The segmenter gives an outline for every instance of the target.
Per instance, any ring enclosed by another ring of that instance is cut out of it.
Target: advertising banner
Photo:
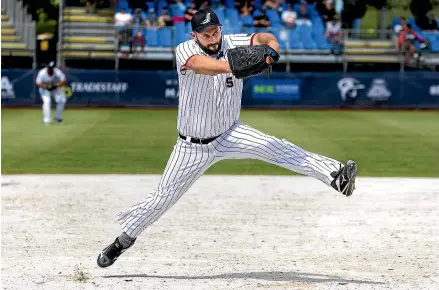
[[[275,72],[268,78],[262,75],[245,80],[242,97],[242,107],[247,108],[403,108],[439,108],[439,74],[435,72],[409,72],[402,74],[398,72],[374,73],[281,73]],[[176,107],[178,103],[178,77],[175,71],[113,71],[91,70],[66,70],[65,72],[69,84],[68,93],[68,105],[91,106],[113,106]],[[2,106],[27,106],[40,105],[42,101],[35,86],[36,71],[28,70],[2,70]]]
[[[13,106],[27,106],[35,104],[35,97],[37,92],[36,88],[32,84],[36,76],[34,71],[30,70],[2,70],[1,77],[1,92],[2,106],[12,105]]]

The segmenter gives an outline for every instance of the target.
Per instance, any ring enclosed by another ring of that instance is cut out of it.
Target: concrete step
[[[21,41],[20,37],[13,35],[1,35],[1,42],[19,42]]]
[[[93,15],[89,16],[85,15],[70,15],[66,16],[63,16],[63,20],[67,22],[78,22],[97,23],[114,23],[114,19],[113,17],[105,16],[101,16]]]
[[[81,7],[68,7],[64,9],[63,14],[64,15],[93,15],[95,14],[87,13],[85,8]],[[96,12],[97,15],[106,16],[114,16],[115,12],[116,14],[115,10],[111,9],[97,9]]]
[[[113,44],[99,44],[79,43],[66,43],[68,44],[64,44],[63,47],[66,50],[83,50],[88,51],[107,50],[113,50],[115,49],[115,45]]]
[[[392,41],[390,40],[349,40],[345,41],[345,47],[348,48],[392,48],[394,45]]]
[[[63,31],[63,35],[66,36],[81,36],[88,37],[86,36],[95,37],[110,37],[114,39],[116,36],[115,32],[112,30],[88,30],[82,29],[68,28],[64,28]]]
[[[1,45],[1,49],[26,49],[26,45],[24,43],[12,42],[4,42],[2,41]]]
[[[8,49],[4,49],[2,46],[1,55],[4,56],[29,56],[29,57],[33,55],[31,51],[27,50]]]
[[[80,22],[68,22],[64,23],[64,28],[73,28],[87,30],[115,30],[115,27],[113,23],[102,23],[96,22],[92,23]]]
[[[14,35],[15,33],[15,32],[14,28],[3,28],[2,26],[1,31],[1,35]]]
[[[396,50],[392,48],[347,48],[343,51],[347,54],[354,55],[389,55],[396,54]]]
[[[65,42],[70,43],[91,43],[95,44],[99,43],[104,44],[114,44],[115,40],[115,38],[113,37],[108,37],[88,36],[68,36],[63,38]]]
[[[115,53],[114,52],[110,52],[90,51],[64,51],[61,53],[64,57],[73,58],[113,58],[115,57]]]
[[[12,24],[10,22],[6,21],[2,21],[1,23],[1,27],[4,28],[12,28]]]
[[[372,55],[365,56],[367,55],[346,55],[345,54],[344,59],[350,62],[354,62],[363,63],[361,62],[370,63],[394,63],[399,62],[399,57],[396,55],[392,56],[388,55],[389,56],[382,55],[370,56]]]

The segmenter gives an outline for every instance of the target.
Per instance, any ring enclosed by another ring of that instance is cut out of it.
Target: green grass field
[[[42,113],[36,109],[3,109],[2,114],[2,166],[1,170],[3,174],[41,173],[58,174],[64,173],[85,174],[110,173],[150,173],[161,174],[177,138],[176,125],[176,110],[156,110],[102,109],[66,110],[64,116],[66,123],[44,126],[41,119]],[[310,151],[322,154],[344,161],[349,158],[358,161],[360,176],[410,176],[439,177],[439,112],[331,111],[244,111],[240,114],[242,121],[266,133],[285,139]],[[285,169],[254,160],[232,160],[216,163],[206,174],[276,174],[283,175],[292,173]]]

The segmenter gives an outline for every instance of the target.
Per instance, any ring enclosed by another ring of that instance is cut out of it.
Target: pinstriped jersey
[[[214,76],[198,74],[191,70],[184,69],[184,66],[191,56],[197,55],[208,56],[198,45],[194,40],[189,40],[178,45],[176,51],[177,69],[179,81],[179,102],[177,128],[180,133],[186,136],[201,138],[207,138],[217,136],[223,133],[231,127],[239,118],[241,106],[241,97],[243,85],[243,81],[234,77],[231,73],[227,74],[219,74]],[[254,34],[233,34],[229,35],[223,35],[222,40],[221,48],[217,55],[209,56],[215,59],[226,61],[225,54],[226,50],[239,46],[251,45],[252,38]]]

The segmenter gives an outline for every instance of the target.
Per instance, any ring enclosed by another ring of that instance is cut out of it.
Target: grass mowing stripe
[[[433,124],[439,124],[439,114],[432,112],[427,112],[423,114],[401,114],[395,113],[394,115],[381,113],[371,115],[369,114],[360,114],[359,118],[370,124],[371,132],[365,135],[368,140],[363,142],[360,138],[358,141],[366,145],[371,154],[370,159],[374,159],[376,169],[371,170],[372,164],[368,165],[366,171],[362,174],[378,176],[400,176],[402,175],[423,177],[421,176],[433,177],[438,176],[439,172],[438,155],[436,151],[438,140],[438,135],[436,130],[432,130]]]
[[[64,168],[68,168],[71,160],[81,160],[77,156],[75,147],[82,139],[92,133],[97,123],[107,119],[109,113],[103,112],[92,112],[83,115],[72,123],[62,124],[53,123],[48,126],[43,125],[39,111],[33,110],[25,110],[26,114],[21,114],[20,118],[7,118],[10,114],[14,115],[15,110],[2,110],[2,172],[7,173],[23,173],[29,171],[35,173],[44,173],[48,172],[53,173],[63,172]]]
[[[65,113],[66,124],[60,126],[56,125],[46,127],[41,124],[41,110],[21,110],[2,110],[2,173],[162,173],[177,138],[176,122],[177,110],[100,109],[68,110]],[[350,157],[358,161],[360,176],[432,176],[439,177],[439,169],[436,163],[439,159],[438,142],[438,134],[435,124],[439,124],[439,114],[434,112],[336,111],[257,111],[243,110],[240,117],[243,122],[267,134],[286,139],[304,149],[344,161]],[[228,160],[217,163],[205,173],[226,174],[269,174],[290,175],[294,173],[280,167],[255,160]]]

